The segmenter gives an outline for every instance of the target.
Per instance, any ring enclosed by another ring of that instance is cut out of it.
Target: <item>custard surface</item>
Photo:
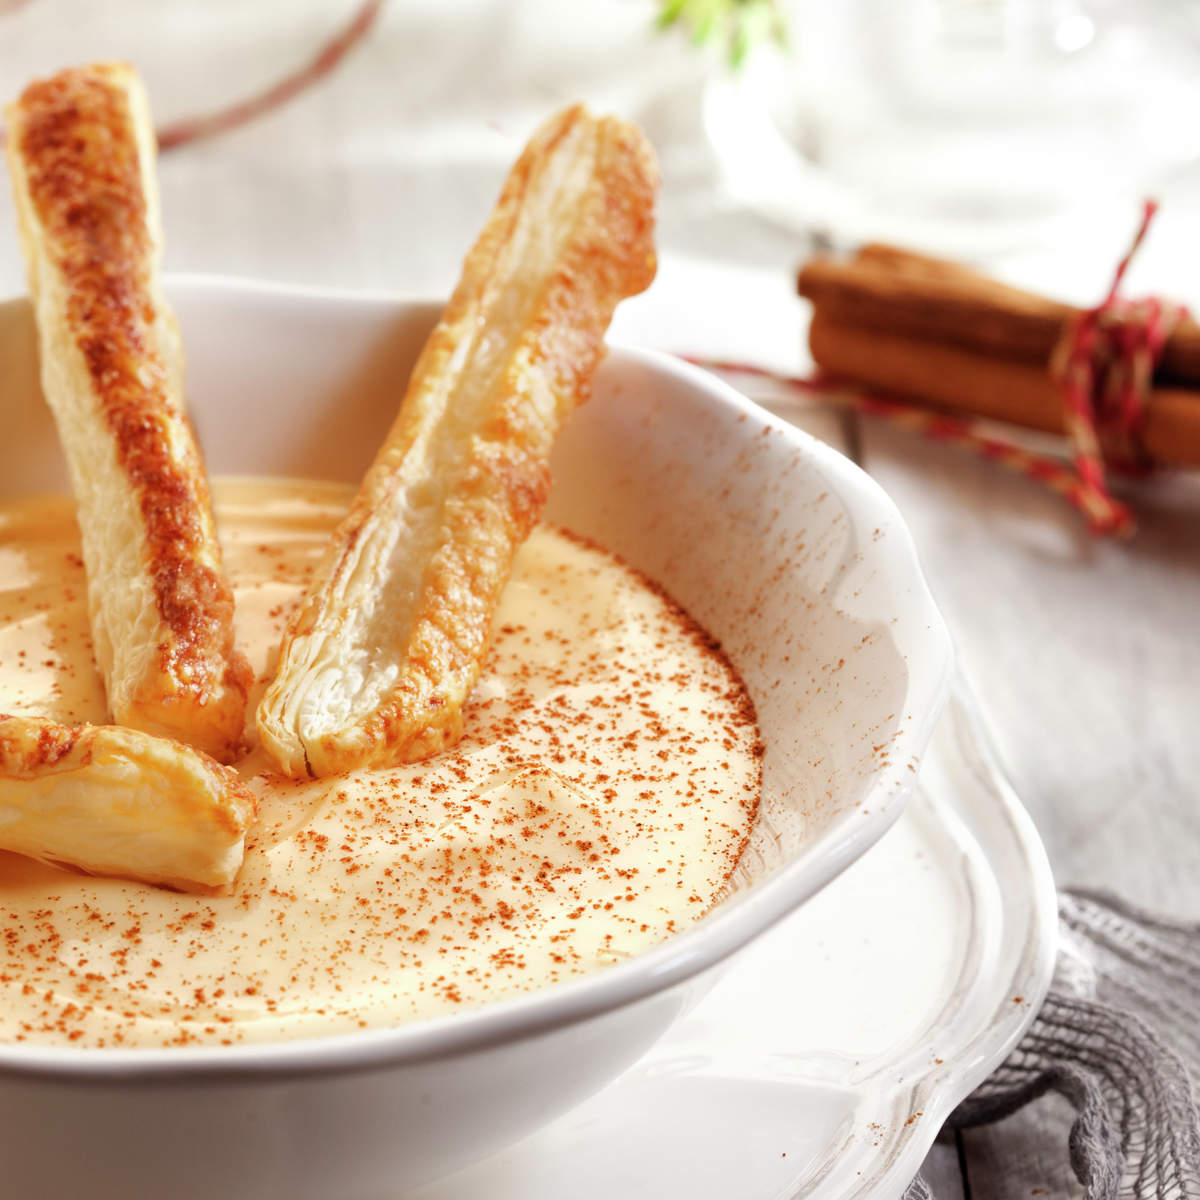
[[[539,527],[520,551],[497,616],[489,656],[467,708],[465,737],[454,750],[419,764],[303,784],[283,779],[256,750],[239,767],[262,799],[236,890],[229,897],[197,898],[131,882],[90,878],[0,852],[0,1040],[99,1047],[228,1044],[335,1033],[441,1015],[571,979],[649,948],[694,922],[719,896],[753,822],[762,778],[753,709],[735,673],[697,625],[647,581],[607,553],[554,529]],[[109,719],[89,640],[84,577],[71,501],[49,497],[0,506],[0,710],[99,723]],[[274,665],[282,628],[354,491],[341,485],[277,480],[218,480],[213,491],[226,566],[236,592],[238,644],[256,671],[251,713]]]

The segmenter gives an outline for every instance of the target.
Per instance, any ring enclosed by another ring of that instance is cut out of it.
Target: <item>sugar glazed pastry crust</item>
[[[548,459],[554,438],[569,412],[587,398],[608,323],[618,300],[647,288],[655,272],[652,219],[658,174],[649,145],[636,127],[574,106],[552,118],[535,134],[511,172],[490,219],[465,262],[461,280],[414,369],[400,412],[283,640],[278,671],[257,712],[261,740],[280,768],[293,777],[318,776],[424,758],[454,743],[462,733],[462,707],[479,672],[496,603],[507,580],[513,555],[538,519],[549,489]]]
[[[183,740],[225,762],[241,750],[250,671],[233,644],[233,598],[222,567],[203,462],[184,409],[181,340],[158,283],[161,237],[153,168],[154,136],[144,92],[132,69],[119,63],[75,68],[30,86],[5,112],[8,157],[39,337],[43,391],[56,420],[78,506],[96,657],[116,723]]]
[[[134,730],[96,726],[73,727],[36,717],[0,716],[0,848],[47,862],[70,865],[96,875],[110,875],[193,891],[214,891],[231,886],[243,861],[245,834],[255,812],[255,795],[240,781],[235,771],[182,744]]]

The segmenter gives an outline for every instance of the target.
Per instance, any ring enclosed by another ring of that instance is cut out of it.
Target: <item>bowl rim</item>
[[[578,979],[458,1013],[381,1028],[226,1046],[106,1048],[0,1043],[0,1078],[32,1077],[68,1083],[110,1084],[114,1082],[214,1084],[368,1072],[464,1054],[530,1038],[651,999],[717,967],[808,899],[875,843],[899,817],[949,692],[954,657],[949,632],[930,592],[910,533],[894,503],[874,480],[841,453],[757,405],[715,375],[662,351],[613,342],[604,364],[627,363],[685,384],[701,402],[729,407],[747,419],[749,430],[773,429],[798,449],[824,475],[850,514],[865,511],[869,527],[889,533],[871,543],[879,574],[903,580],[908,590],[907,609],[888,628],[910,671],[893,751],[879,769],[852,823],[843,814],[806,849],[728,907],[718,907],[690,928],[625,961]],[[361,306],[436,315],[443,301],[393,293],[291,285],[231,276],[167,275],[166,290],[170,296],[227,293],[260,300]]]

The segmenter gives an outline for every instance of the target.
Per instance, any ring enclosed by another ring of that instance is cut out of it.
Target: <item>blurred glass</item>
[[[831,7],[814,1],[791,4],[792,48],[786,57],[763,51],[741,77],[714,78],[706,101],[706,124],[729,188],[737,197],[777,219],[853,242],[869,236],[903,241],[969,257],[1054,237],[1054,226],[1090,204],[1136,199],[1200,151],[1200,132],[1191,117],[1200,94],[1200,56],[1158,3],[1122,6],[1082,0],[851,0]]]

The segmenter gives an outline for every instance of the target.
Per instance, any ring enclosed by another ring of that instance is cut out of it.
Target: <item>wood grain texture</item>
[[[921,1176],[929,1187],[935,1200],[970,1200],[965,1191],[965,1185],[960,1165],[958,1148],[953,1136],[935,1143],[930,1150],[921,1168]]]
[[[965,1186],[969,1200],[1038,1200],[1080,1200],[1085,1192],[1066,1162],[1069,1130],[1074,1114],[1066,1100],[1051,1094],[995,1125],[965,1131],[962,1135],[966,1168]],[[941,1194],[935,1191],[936,1200],[942,1200]]]

